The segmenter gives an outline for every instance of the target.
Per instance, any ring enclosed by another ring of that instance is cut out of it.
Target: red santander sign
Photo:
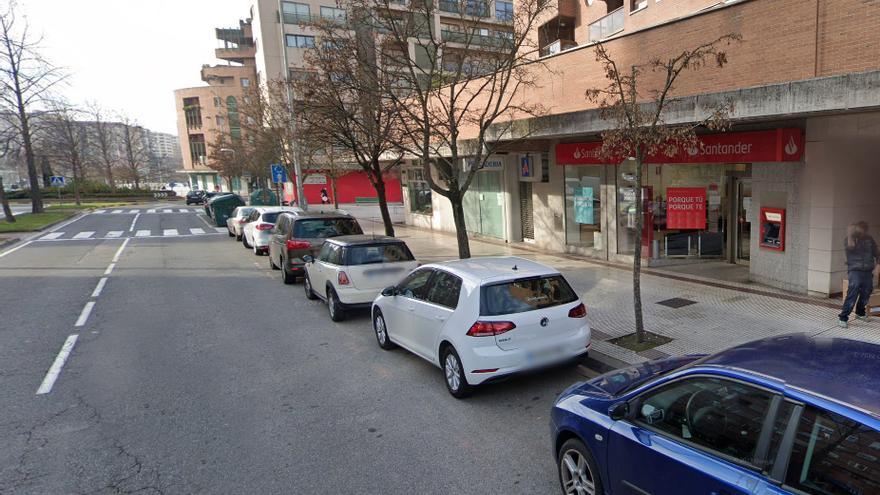
[[[703,188],[683,187],[667,187],[667,229],[698,229],[702,230],[706,228],[706,190]]]
[[[692,148],[683,150],[671,157],[664,154],[652,155],[646,159],[646,163],[713,163],[796,162],[802,160],[805,143],[803,134],[800,129],[785,128],[765,131],[736,132],[698,136],[698,145]],[[601,141],[588,143],[562,143],[556,145],[556,163],[562,165],[612,164],[621,162],[623,158],[617,160],[600,157]]]

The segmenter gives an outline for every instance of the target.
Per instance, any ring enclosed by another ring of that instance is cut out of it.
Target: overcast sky
[[[217,44],[214,34],[215,27],[237,27],[239,19],[247,17],[250,2],[246,0],[19,0],[33,32],[44,34],[42,54],[56,65],[67,68],[72,77],[64,92],[74,104],[97,100],[105,108],[123,112],[151,130],[177,134],[173,89],[203,85],[200,76],[201,65],[222,63],[212,56]]]

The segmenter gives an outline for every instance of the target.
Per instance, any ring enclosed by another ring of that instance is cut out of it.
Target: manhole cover
[[[669,307],[675,309],[677,309],[691,305],[696,304],[696,301],[694,301],[682,298],[673,298],[664,300],[657,303],[657,304]]]

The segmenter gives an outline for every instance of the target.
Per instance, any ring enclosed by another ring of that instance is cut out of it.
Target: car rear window
[[[411,261],[415,259],[405,244],[401,243],[399,244],[356,245],[348,247],[348,252],[347,265],[359,265]]]
[[[305,219],[299,220],[295,223],[293,236],[296,238],[325,238],[343,235],[354,235],[363,233],[359,225],[354,219],[348,218],[329,218],[327,219]]]
[[[243,207],[238,209],[238,216],[241,217],[247,217],[254,209],[255,208],[249,207]]]
[[[565,279],[560,275],[524,278],[510,281],[481,286],[480,315],[485,316],[494,316],[520,313],[574,302],[578,298]]]
[[[278,215],[279,217],[280,212],[270,212],[268,213],[264,213],[263,212],[261,221],[267,223],[276,223],[277,219]]]

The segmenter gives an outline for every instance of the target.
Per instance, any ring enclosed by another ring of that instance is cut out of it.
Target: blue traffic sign
[[[271,170],[272,179],[273,183],[283,183],[287,182],[287,176],[285,168],[279,164],[270,164]]]
[[[66,184],[66,178],[63,176],[50,176],[50,185],[53,187],[64,187]]]

